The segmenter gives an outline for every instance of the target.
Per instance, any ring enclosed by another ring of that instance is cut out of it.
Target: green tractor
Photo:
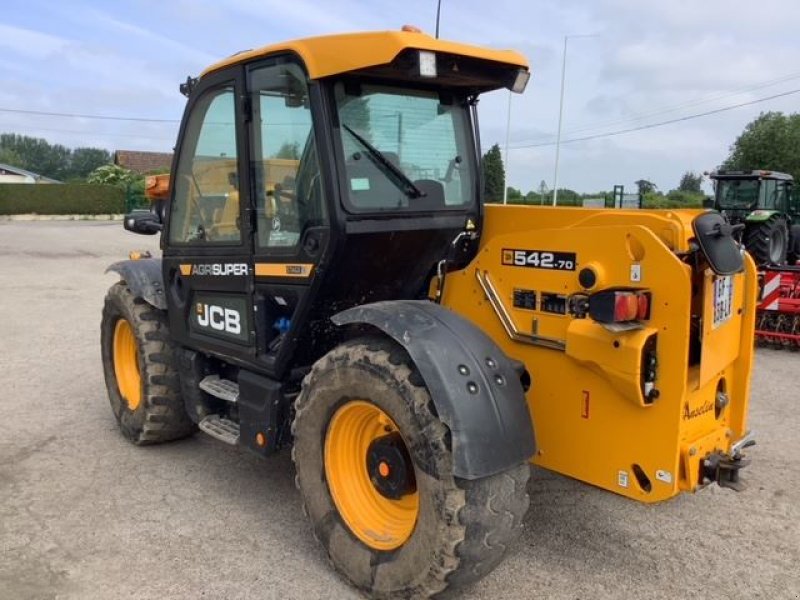
[[[717,171],[709,175],[715,183],[714,208],[723,213],[733,225],[744,225],[743,242],[758,266],[792,264],[800,258],[800,195],[794,191],[794,178],[788,174],[765,170],[747,171]]]

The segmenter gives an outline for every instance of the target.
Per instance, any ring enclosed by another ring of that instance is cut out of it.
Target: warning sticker
[[[672,484],[672,474],[668,471],[662,470],[658,469],[660,470],[656,470],[655,475],[656,479],[660,481],[668,484]]]

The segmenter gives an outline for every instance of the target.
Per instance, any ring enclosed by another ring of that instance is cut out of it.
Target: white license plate
[[[717,328],[729,320],[732,316],[733,304],[733,281],[731,276],[715,277],[713,287],[714,298],[713,321],[713,328]]]

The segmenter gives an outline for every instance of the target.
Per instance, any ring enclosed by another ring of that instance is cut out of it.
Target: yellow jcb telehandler
[[[732,238],[730,226],[715,212],[602,210],[483,205],[476,105],[481,94],[503,88],[522,93],[530,75],[522,55],[434,39],[417,30],[320,36],[238,53],[180,86],[188,98],[168,187],[160,186],[165,210],[127,215],[123,226],[132,232],[161,235],[162,258],[123,261],[110,266],[121,278],[108,292],[102,318],[102,355],[110,402],[123,434],[138,445],[187,437],[197,429],[263,456],[291,447],[305,511],[333,564],[353,585],[374,597],[428,596],[471,583],[492,570],[514,544],[528,506],[529,464],[533,463],[639,501],[653,503],[714,483],[736,489],[750,437],[746,424],[756,292],[755,267]]]

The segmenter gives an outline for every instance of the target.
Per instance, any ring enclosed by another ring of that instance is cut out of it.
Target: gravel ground
[[[136,448],[121,438],[108,405],[100,366],[99,323],[104,292],[116,277],[102,274],[106,266],[134,248],[157,248],[157,240],[125,233],[118,222],[1,222],[0,227],[0,555],[0,599],[49,598],[358,598],[330,569],[301,512],[288,453],[262,461],[199,434],[187,440],[158,447]],[[582,599],[605,598],[800,598],[800,439],[798,428],[800,353],[758,350],[749,424],[758,434],[759,444],[751,453],[753,464],[745,473],[748,489],[740,494],[714,487],[655,506],[645,506],[542,470],[534,470],[530,488],[532,500],[520,549],[485,580],[463,593],[463,598],[523,598]]]

